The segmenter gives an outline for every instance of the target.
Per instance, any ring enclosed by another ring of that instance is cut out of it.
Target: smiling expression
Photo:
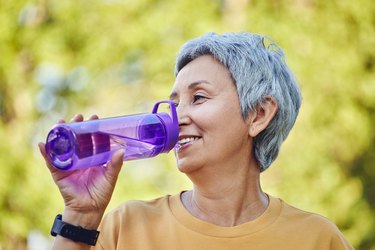
[[[178,143],[176,151],[176,156],[179,169],[185,173],[191,173],[198,170],[215,168],[215,172],[220,168],[225,169],[237,164],[247,163],[251,155],[251,150],[252,140],[249,134],[249,124],[243,120],[235,84],[231,78],[230,73],[226,67],[209,55],[203,55],[192,61],[182,68],[178,74],[169,99],[176,103],[180,130]]]

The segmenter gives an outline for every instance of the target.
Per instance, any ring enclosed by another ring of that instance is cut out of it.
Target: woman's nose
[[[179,122],[179,126],[186,125],[190,123],[191,121],[189,114],[188,106],[187,108],[186,105],[181,105],[181,102],[177,107],[176,109],[177,113],[178,120]]]

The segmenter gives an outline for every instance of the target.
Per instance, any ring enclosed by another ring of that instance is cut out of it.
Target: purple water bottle
[[[129,160],[153,157],[161,153],[167,153],[174,147],[178,139],[179,128],[176,110],[174,103],[170,101],[161,101],[156,103],[151,113],[147,114],[141,114],[102,119],[71,123],[58,124],[53,127],[47,136],[46,145],[46,151],[51,163],[58,169],[63,170],[74,170],[89,167],[98,166],[107,163],[112,156],[118,149],[125,148],[124,161]],[[170,114],[164,112],[158,113],[157,112],[160,103],[168,103],[170,107]]]

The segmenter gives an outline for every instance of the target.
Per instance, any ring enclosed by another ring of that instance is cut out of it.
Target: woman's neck
[[[194,184],[193,190],[182,193],[181,199],[186,209],[194,216],[204,221],[221,226],[234,226],[242,224],[255,219],[261,215],[266,209],[269,203],[267,195],[263,192],[260,186],[259,170],[248,165],[247,168],[236,168],[238,171],[233,171],[229,174],[221,175],[217,173],[208,177],[203,181],[192,180]]]

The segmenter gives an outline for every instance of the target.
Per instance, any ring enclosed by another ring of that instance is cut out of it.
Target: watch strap
[[[51,236],[55,236],[59,235],[65,238],[67,238],[76,242],[80,242],[95,246],[100,232],[95,230],[90,230],[83,228],[79,226],[75,226],[66,222],[62,221],[62,215],[58,214],[55,219],[54,223],[51,229]]]

